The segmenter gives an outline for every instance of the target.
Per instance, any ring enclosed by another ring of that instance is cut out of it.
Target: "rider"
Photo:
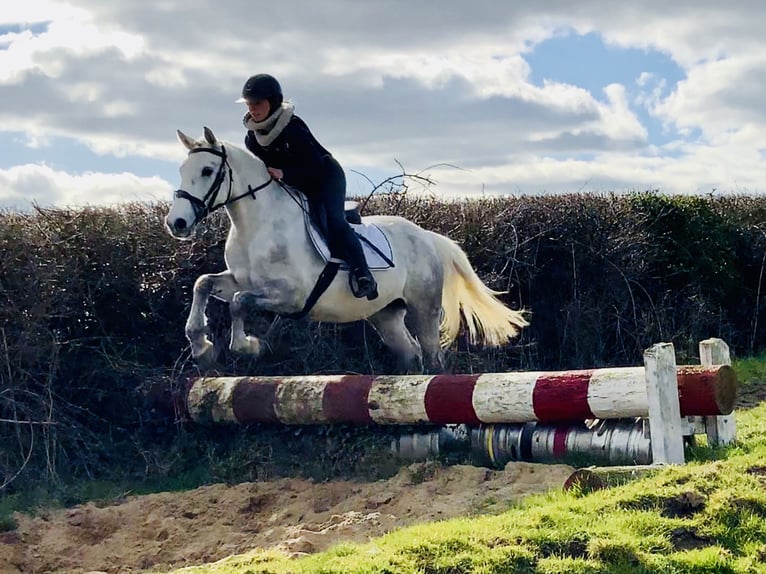
[[[327,223],[328,245],[333,256],[343,253],[356,283],[355,296],[360,298],[375,299],[378,295],[376,282],[367,265],[359,238],[345,219],[346,180],[343,169],[336,159],[317,141],[303,120],[294,114],[294,105],[283,100],[282,88],[276,78],[268,74],[258,74],[248,78],[242,89],[242,97],[236,101],[246,103],[248,110],[243,119],[247,132],[244,143],[250,151],[264,161],[271,176],[301,190],[312,204],[324,211]]]

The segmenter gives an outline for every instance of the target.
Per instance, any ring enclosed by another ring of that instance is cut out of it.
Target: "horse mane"
[[[208,127],[204,127],[204,135],[200,138],[191,142],[194,148],[210,148],[220,150],[221,146],[227,150],[235,149],[242,152],[245,156],[256,160],[266,167],[262,159],[243,146],[228,140],[219,140]],[[183,134],[179,133],[179,137]]]
[[[211,144],[203,139],[200,143],[203,145],[207,144],[209,148],[216,145],[223,146],[229,153],[229,150],[236,150],[242,153],[242,155],[250,160],[255,160],[257,164],[261,166],[263,170],[266,170],[266,164],[262,159],[243,146],[227,140],[217,140],[215,144]]]

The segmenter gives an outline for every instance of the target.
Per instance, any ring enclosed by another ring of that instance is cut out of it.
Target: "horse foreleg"
[[[208,323],[205,311],[210,297],[212,296],[228,302],[232,301],[238,290],[237,284],[232,274],[228,271],[215,274],[206,274],[199,277],[194,284],[192,306],[185,327],[185,332],[191,346],[192,356],[199,365],[210,365],[215,359],[215,353],[214,346],[208,337]]]
[[[190,312],[185,327],[185,333],[190,345],[193,359],[199,364],[207,365],[212,363],[215,359],[214,345],[208,337],[208,323],[205,312],[210,295],[213,290],[217,275],[206,274],[200,276],[195,282],[193,289],[193,298]]]

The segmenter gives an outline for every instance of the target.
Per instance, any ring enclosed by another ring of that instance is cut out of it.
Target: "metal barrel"
[[[471,442],[472,452],[479,464],[502,468],[509,462],[517,461],[536,462],[564,462],[587,461],[591,463],[615,465],[626,464],[651,464],[651,444],[646,418],[630,419],[613,419],[555,425],[531,422],[522,424],[494,425],[482,425],[471,428]]]
[[[648,420],[643,418],[594,420],[575,423],[559,424],[525,423],[470,426],[466,425],[455,425],[403,433],[391,441],[391,452],[401,460],[417,461],[459,453],[469,453],[476,464],[502,469],[507,463],[516,461],[535,462],[587,462],[591,464],[618,465],[650,464],[652,459]]]
[[[465,425],[448,425],[427,430],[410,432],[402,434],[391,441],[391,451],[399,459],[409,461],[419,461],[443,456],[456,453],[468,453],[471,448],[471,442],[470,429]]]
[[[585,436],[583,441],[574,445],[572,449],[574,453],[584,453],[593,457],[596,461],[612,465],[630,464],[635,465],[646,465],[652,462],[652,453],[648,419],[642,418],[628,419],[600,420],[594,426]],[[576,440],[582,436],[580,432]],[[590,436],[590,442],[586,437]]]

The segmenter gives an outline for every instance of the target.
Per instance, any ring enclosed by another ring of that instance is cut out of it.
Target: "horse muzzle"
[[[209,210],[206,204],[202,201],[183,190],[179,189],[175,193],[176,200],[181,199],[188,201],[192,209],[192,213],[188,213],[188,210],[178,209],[174,203],[166,217],[165,223],[167,228],[172,235],[179,239],[185,239],[190,237],[193,230],[197,223],[202,220],[209,214]]]
[[[168,217],[165,220],[165,224],[167,229],[172,236],[178,239],[186,239],[190,238],[194,227],[194,222],[188,222],[186,219],[179,217],[172,218]]]

